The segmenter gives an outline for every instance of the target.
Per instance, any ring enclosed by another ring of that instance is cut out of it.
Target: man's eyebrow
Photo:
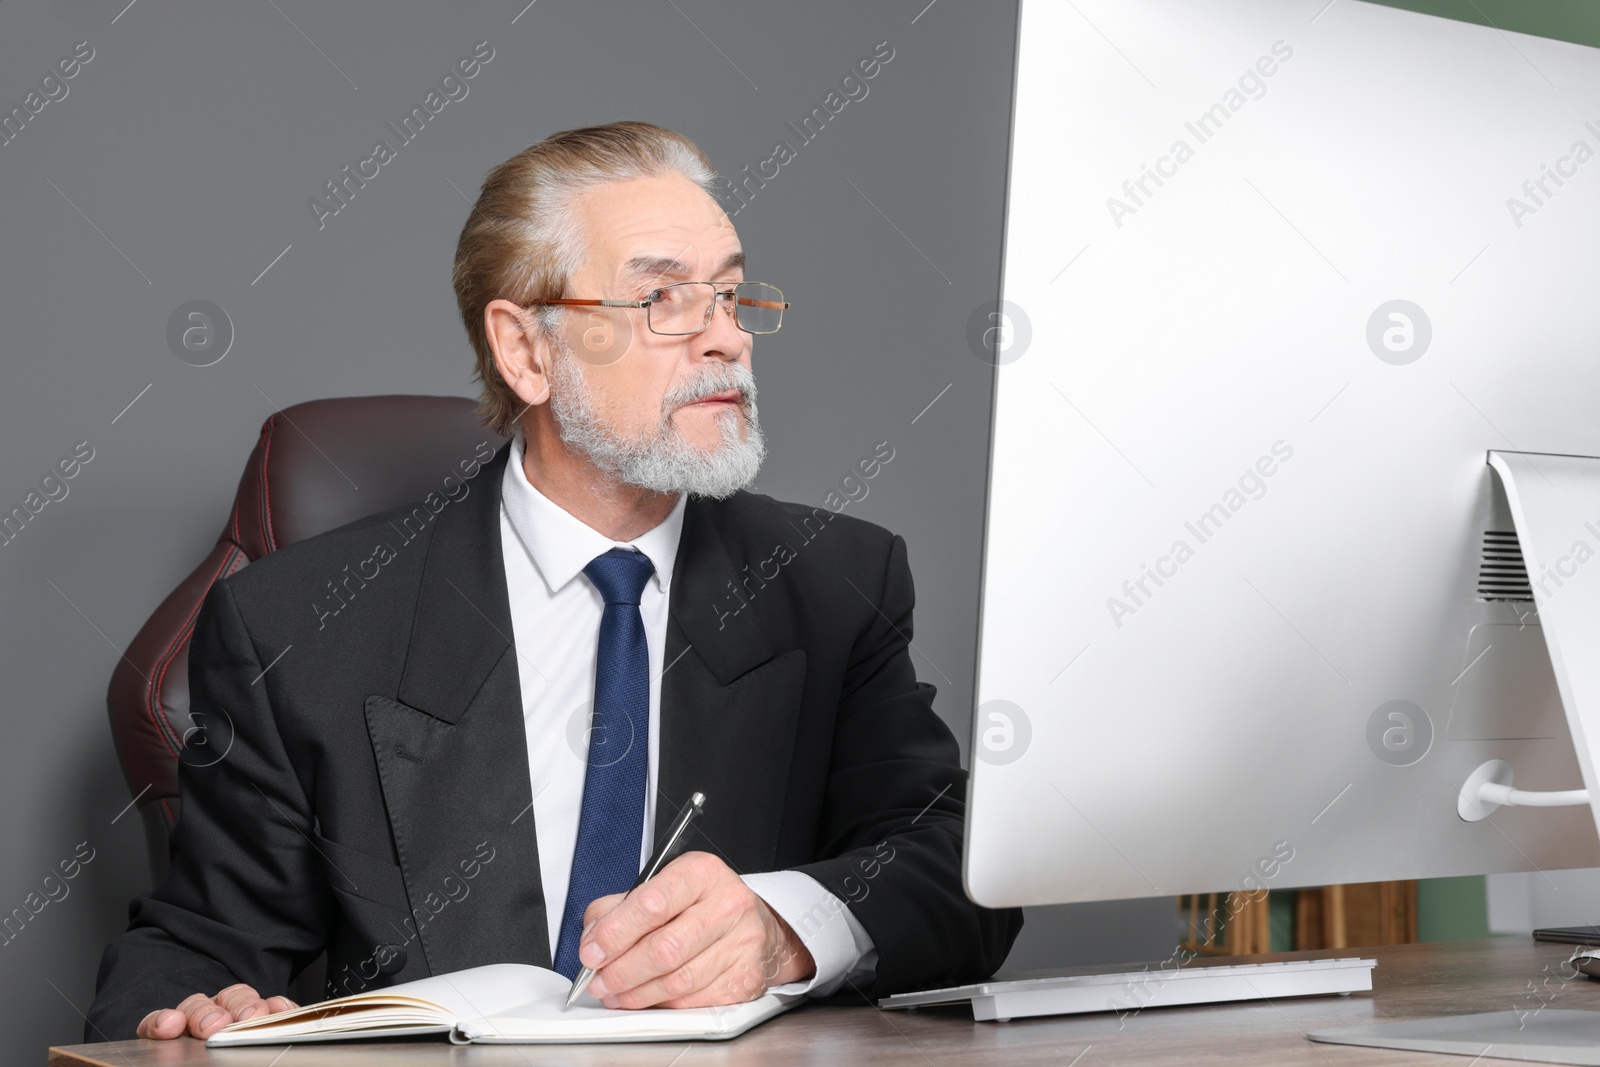
[[[624,266],[623,275],[625,280],[667,278],[687,278],[688,266],[676,257],[646,255],[633,257]],[[715,271],[714,275],[719,277],[735,270],[743,271],[746,263],[746,255],[741,250],[731,253]]]
[[[635,256],[624,265],[623,275],[625,279],[630,280],[637,278],[684,277],[687,272],[687,265],[673,257],[651,256]]]

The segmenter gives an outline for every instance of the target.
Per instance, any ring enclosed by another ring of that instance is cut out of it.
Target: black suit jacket
[[[86,1037],[128,1038],[147,1012],[243,980],[270,996],[326,950],[329,996],[499,961],[551,965],[543,897],[518,676],[500,534],[500,485],[509,443],[451,498],[439,494],[285,547],[216,584],[200,609],[190,651],[191,706],[207,729],[180,766],[181,809],[168,878],[130,906],[130,927],[105,949]],[[961,875],[964,776],[954,738],[932,709],[933,686],[917,682],[911,660],[913,589],[903,539],[864,521],[743,492],[723,501],[688,502],[671,590],[660,707],[658,839],[690,792],[709,796],[694,846],[717,853],[738,873],[794,869],[810,874],[851,908],[880,954],[869,996],[985,978],[1002,962],[1021,924],[1020,912],[983,910],[964,898]],[[802,925],[845,921],[818,908]]]

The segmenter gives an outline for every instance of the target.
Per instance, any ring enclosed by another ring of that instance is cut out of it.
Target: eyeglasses
[[[550,305],[591,307],[640,308],[647,310],[647,325],[652,332],[669,336],[686,336],[700,333],[710,325],[713,313],[719,301],[725,309],[731,310],[738,328],[750,334],[769,334],[777,332],[781,325],[783,311],[791,307],[779,289],[765,283],[741,282],[722,290],[713,282],[683,282],[668,285],[651,291],[644,300],[636,301],[567,298],[532,301],[527,306]]]

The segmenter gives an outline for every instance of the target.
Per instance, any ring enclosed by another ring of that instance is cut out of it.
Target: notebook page
[[[564,993],[570,984],[558,974],[525,964],[494,964],[431,977],[233,1024],[216,1033],[207,1043],[213,1047],[329,1034],[341,1031],[362,1031],[377,1027],[389,1034],[407,1030],[442,1032],[456,1022],[501,1013],[521,1003]]]
[[[570,981],[555,972],[523,964],[492,964],[436,976],[390,987],[386,992],[420,997],[438,1005],[460,1021],[505,1013],[522,1004],[543,1001],[553,997],[564,998],[571,985]]]
[[[463,1021],[452,1037],[477,1042],[552,1042],[711,1038],[732,1035],[805,999],[803,995],[768,994],[751,1002],[709,1008],[621,1010],[605,1009],[586,994],[570,1008],[564,1008],[565,987],[555,995],[531,1001],[490,1017]]]

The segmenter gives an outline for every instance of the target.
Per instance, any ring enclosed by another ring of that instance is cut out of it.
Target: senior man
[[[956,745],[909,660],[913,592],[903,539],[872,524],[744,491],[765,456],[750,365],[753,337],[778,330],[787,304],[779,288],[747,279],[739,237],[713,195],[716,177],[704,154],[680,134],[632,121],[555,133],[490,173],[458,241],[453,286],[477,360],[484,421],[511,437],[416,538],[387,553],[381,573],[330,620],[321,588],[351,560],[370,558],[414,512],[403,506],[286,547],[215,583],[197,619],[190,656],[191,701],[227,712],[235,737],[225,760],[179,769],[183,804],[168,878],[130,908],[130,927],[105,950],[88,1038],[207,1036],[231,1022],[284,1008],[290,979],[326,952],[329,996],[500,961],[597,972],[589,991],[611,1008],[715,1006],[778,991],[876,995],[985,978],[1002,962],[1021,923],[1020,912],[984,910],[965,899],[961,879],[963,773]],[[691,850],[622,898],[680,806],[695,791],[709,798]]]

